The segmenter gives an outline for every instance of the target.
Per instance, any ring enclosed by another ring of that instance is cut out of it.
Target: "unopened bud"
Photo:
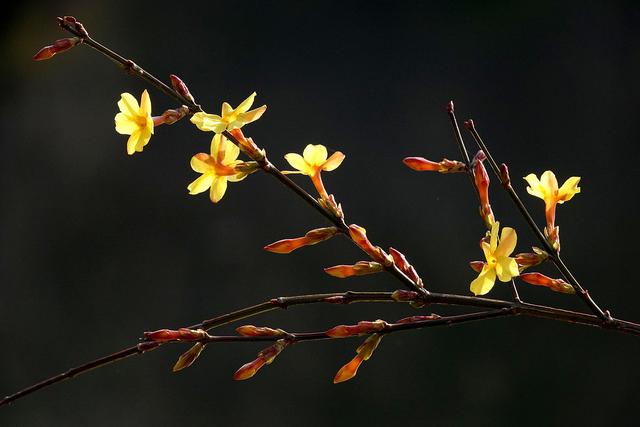
[[[521,272],[528,268],[538,265],[545,261],[549,255],[544,251],[536,247],[533,247],[534,253],[520,253],[515,255],[515,259]]]
[[[373,334],[364,341],[365,342],[356,349],[357,355],[350,362],[345,365],[338,371],[333,380],[334,384],[343,382],[352,379],[357,373],[357,371],[362,362],[369,359],[379,344],[383,336],[377,334]]]
[[[468,263],[470,264],[469,265],[475,272],[480,273],[484,267],[485,266],[485,262],[481,261],[472,261]]]
[[[543,274],[536,272],[530,273],[524,273],[519,276],[519,278],[527,283],[538,286],[542,286],[547,287],[556,292],[564,293],[569,294],[574,294],[575,290],[570,284],[561,279],[554,279],[547,276]]]
[[[360,261],[353,265],[341,265],[325,268],[324,271],[331,276],[339,278],[343,278],[366,275],[376,273],[384,270],[384,267],[380,263],[367,261]]]
[[[196,343],[192,348],[180,356],[176,363],[173,367],[173,372],[176,372],[191,366],[199,356],[204,348],[204,345],[201,343]]]
[[[317,200],[323,208],[331,213],[334,217],[339,218],[344,218],[344,214],[342,209],[341,204],[336,202],[334,195],[329,195],[328,198],[321,197]]]
[[[318,243],[326,240],[334,236],[338,231],[336,227],[326,227],[324,228],[315,229],[306,233],[304,237],[289,239],[285,239],[275,242],[264,247],[265,250],[275,253],[283,254],[287,254],[304,246],[314,245]]]
[[[59,26],[69,28],[78,33],[80,37],[86,38],[90,36],[87,31],[84,27],[83,24],[76,20],[76,18],[72,16],[64,16],[57,18]]]
[[[196,329],[196,330],[184,328],[181,328],[177,330],[163,329],[150,332],[144,332],[144,337],[149,340],[157,342],[180,341],[191,341],[203,339],[208,336],[207,332],[201,329]]]
[[[349,232],[352,239],[357,245],[376,261],[386,266],[390,266],[393,262],[392,257],[385,252],[382,248],[372,245],[366,235],[366,229],[355,224],[349,225]]]
[[[240,149],[253,159],[257,161],[263,161],[266,155],[265,151],[260,149],[253,141],[252,138],[246,138],[240,129],[237,128],[229,131],[230,133],[235,139],[238,144]]]
[[[192,102],[195,103],[194,97],[191,94],[188,88],[184,82],[177,76],[173,74],[170,74],[170,78],[172,86],[180,95]]]
[[[56,40],[53,45],[43,47],[39,52],[34,55],[33,60],[38,61],[49,59],[55,55],[70,49],[80,43],[81,39],[78,37],[73,37],[71,38],[67,38]]]
[[[432,320],[436,320],[441,318],[442,317],[436,314],[432,314],[430,315],[420,315],[412,316],[400,319],[395,323],[411,323],[422,322]]]
[[[236,328],[236,332],[243,336],[251,336],[255,337],[264,336],[278,336],[286,334],[285,330],[279,329],[275,329],[267,327],[257,327],[253,325],[244,325]]]
[[[404,290],[396,290],[391,295],[392,299],[398,302],[410,302],[416,300],[418,297],[418,293],[414,291]]]
[[[403,163],[410,168],[417,171],[436,171],[440,173],[449,173],[464,172],[466,169],[466,165],[459,161],[453,161],[446,158],[439,162],[434,162],[421,157],[408,157],[403,159]]]
[[[369,334],[383,330],[383,329],[389,325],[384,321],[379,319],[373,322],[369,321],[362,321],[355,325],[339,325],[330,329],[324,333],[331,338],[343,338],[352,336]]]
[[[236,371],[233,377],[234,380],[245,380],[254,376],[257,372],[260,369],[265,365],[272,363],[275,358],[288,344],[288,342],[284,340],[278,340],[275,344],[267,348],[259,353],[256,359],[244,365]]]
[[[507,188],[511,187],[511,182],[508,167],[504,162],[500,166],[500,172],[501,182],[504,187]]]
[[[423,282],[417,273],[415,269],[408,261],[404,255],[399,251],[391,247],[389,249],[389,253],[393,259],[395,265],[406,275],[411,279],[414,284],[419,287],[423,287]]]

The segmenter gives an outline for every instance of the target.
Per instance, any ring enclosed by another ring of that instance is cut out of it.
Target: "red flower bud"
[[[265,250],[275,253],[283,254],[287,254],[304,246],[313,245],[333,237],[337,232],[337,227],[327,227],[312,230],[307,233],[304,237],[280,240],[264,247]]]
[[[390,255],[391,255],[396,266],[406,275],[419,287],[423,287],[423,281],[418,275],[414,267],[411,265],[403,254],[390,246],[389,251]]]
[[[150,332],[144,332],[144,337],[149,340],[157,342],[180,341],[191,341],[203,339],[208,336],[207,332],[201,329],[194,330],[185,328],[181,328],[177,330],[163,329]]]
[[[398,302],[409,302],[413,301],[418,297],[418,293],[414,291],[402,290],[397,290],[392,293],[392,299]]]
[[[383,330],[388,324],[382,320],[378,320],[374,321],[362,321],[355,325],[339,325],[330,329],[324,333],[331,338],[343,338],[352,336],[369,334]]]
[[[386,266],[392,265],[393,259],[381,248],[377,246],[373,246],[366,236],[366,229],[355,224],[349,226],[350,236],[355,243],[370,256],[376,261]]]
[[[192,365],[199,356],[204,348],[204,345],[201,343],[196,343],[192,348],[180,356],[176,363],[172,369],[174,373],[181,370],[187,368]]]
[[[434,162],[421,157],[408,157],[403,159],[403,163],[410,168],[417,171],[436,171],[442,173],[451,173],[462,172],[466,170],[466,167],[464,163],[457,161],[453,161],[446,158],[439,162]]]
[[[49,59],[58,53],[63,52],[75,46],[82,41],[77,37],[71,37],[73,38],[68,38],[56,40],[53,45],[43,47],[39,52],[34,55],[33,60],[37,61]]]
[[[279,329],[275,329],[267,327],[257,327],[253,325],[244,325],[235,329],[240,335],[245,336],[252,336],[256,337],[261,336],[277,336],[286,334],[285,330]]]
[[[177,76],[173,74],[170,74],[170,78],[172,86],[179,94],[190,101],[196,103],[188,88],[184,82]]]
[[[540,273],[536,272],[530,273],[524,273],[519,276],[519,278],[527,283],[538,286],[542,286],[547,287],[556,292],[564,293],[569,294],[575,294],[575,289],[569,284],[561,279],[554,279]]]
[[[380,264],[376,262],[361,261],[353,265],[341,265],[325,268],[324,271],[331,276],[339,278],[345,278],[355,276],[359,276],[371,274],[383,271],[384,267]]]

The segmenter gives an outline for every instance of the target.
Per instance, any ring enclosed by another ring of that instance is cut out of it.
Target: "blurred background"
[[[188,121],[159,128],[142,154],[126,155],[126,137],[114,132],[113,120],[121,91],[138,95],[148,86],[120,71],[101,55],[82,46],[40,64],[30,61],[35,51],[68,34],[56,27],[55,16],[69,14],[83,22],[92,36],[167,81],[170,72],[181,76],[207,111],[218,113],[223,100],[235,106],[255,89],[258,104],[270,106],[261,120],[244,128],[281,168],[285,152],[301,152],[307,143],[322,144],[347,154],[342,167],[325,175],[325,184],[344,206],[348,222],[365,226],[373,242],[403,250],[433,291],[466,294],[475,274],[466,263],[483,257],[477,243],[484,229],[466,176],[417,173],[402,166],[403,156],[459,159],[444,107],[453,98],[460,121],[472,116],[498,161],[508,163],[515,186],[543,225],[543,201],[526,196],[523,175],[553,169],[561,182],[570,176],[581,176],[582,193],[558,209],[564,257],[584,286],[616,316],[640,322],[640,288],[637,282],[639,133],[640,9],[637,2],[399,2],[291,1],[193,2],[67,1],[43,4],[26,1],[7,10],[4,21],[2,131],[0,146],[0,344],[0,394],[8,394],[76,365],[136,343],[141,331],[183,326],[277,296],[350,290],[395,290],[401,285],[385,274],[340,281],[324,274],[322,267],[362,260],[364,255],[343,239],[336,239],[284,256],[264,252],[264,245],[328,223],[269,176],[257,173],[230,188],[221,203],[213,206],[206,195],[188,196],[185,186],[198,176],[188,165],[192,154],[208,150],[211,135],[197,131]],[[0,409],[0,424],[9,426],[72,425],[402,425],[636,425],[640,388],[640,340],[600,329],[518,317],[389,335],[353,381],[333,386],[333,375],[354,356],[361,339],[310,343],[289,348],[250,381],[234,382],[231,374],[265,346],[258,344],[222,344],[209,347],[193,367],[174,375],[169,369],[187,346],[169,346],[60,384]],[[390,320],[421,313],[454,313],[460,310],[433,307],[420,311],[398,305],[296,307],[243,322],[306,332],[377,317]],[[537,242],[504,194],[494,185],[492,204],[498,220],[519,230],[518,252]],[[527,301],[585,311],[578,298],[523,284],[520,291]],[[155,114],[176,106],[159,91],[149,88]],[[498,283],[489,297],[509,299],[508,287]],[[311,192],[310,181],[297,177]]]

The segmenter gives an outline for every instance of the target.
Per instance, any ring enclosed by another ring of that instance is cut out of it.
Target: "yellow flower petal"
[[[580,177],[572,177],[568,178],[558,191],[558,203],[563,203],[571,199],[575,194],[580,193],[581,189],[577,186],[580,180]]]
[[[212,131],[218,133],[220,133],[226,129],[226,123],[221,120],[223,119],[219,116],[214,114],[209,114],[201,112],[197,112],[191,117],[190,121],[197,126],[199,130],[206,131]]]
[[[122,112],[115,115],[115,128],[118,133],[126,135],[130,135],[139,128],[138,124]]]
[[[143,147],[147,145],[150,140],[152,134],[152,130],[147,127],[146,127],[141,130],[136,146],[136,151],[141,152],[143,151]]]
[[[199,153],[191,157],[190,164],[191,168],[196,172],[204,174],[212,170],[212,166],[206,162],[210,156],[205,153]]]
[[[213,183],[214,179],[215,179],[215,175],[211,173],[205,173],[188,185],[187,189],[191,195],[195,195],[203,192],[209,189]]]
[[[513,228],[508,227],[504,227],[502,231],[500,242],[497,248],[494,252],[495,257],[508,256],[512,253],[515,248],[517,241],[517,234]]]
[[[322,169],[326,171],[332,171],[339,167],[345,158],[345,156],[342,152],[336,151],[338,152],[335,152],[326,160],[322,166]]]
[[[257,120],[263,115],[268,106],[264,105],[260,107],[247,112],[239,114],[237,120],[242,123],[242,125],[246,124],[251,123]]]
[[[541,175],[540,179],[541,187],[543,188],[546,197],[553,196],[557,195],[558,187],[558,183],[554,173],[548,170]]]
[[[221,200],[225,193],[227,188],[227,177],[224,176],[216,177],[216,178],[211,186],[210,194],[210,198],[213,203],[217,203]]]
[[[118,106],[121,112],[131,117],[135,117],[138,116],[139,110],[139,105],[137,101],[133,95],[126,93],[122,93],[120,101],[118,101]]]
[[[224,156],[222,160],[223,164],[228,165],[234,162],[238,157],[240,153],[240,148],[225,138],[223,142],[224,148]]]
[[[540,182],[535,174],[531,173],[524,178],[529,185],[526,190],[530,194],[536,197],[543,199],[545,198],[545,196]]]
[[[514,277],[519,276],[519,271],[516,259],[504,256],[506,257],[498,257],[495,269],[499,280],[503,282],[508,282]]]
[[[496,273],[495,270],[487,265],[485,266],[477,278],[471,282],[470,289],[475,295],[484,295],[490,291],[494,285],[496,277]]]
[[[138,141],[141,135],[141,130],[137,130],[132,133],[127,142],[127,152],[129,155],[133,155],[136,151]]]
[[[214,159],[218,159],[218,153],[220,149],[220,145],[221,141],[224,137],[220,134],[216,134],[212,139],[210,147],[210,151],[211,155]]]
[[[292,167],[296,169],[301,173],[307,175],[312,175],[314,171],[309,166],[305,160],[302,156],[296,153],[289,153],[284,156],[287,161]]]
[[[247,177],[248,175],[245,173],[239,173],[235,175],[231,175],[226,177],[229,182],[237,182],[241,181]]]
[[[499,222],[497,221],[492,224],[492,226],[490,234],[490,249],[491,253],[495,253],[497,246],[497,240],[499,229]]]
[[[246,113],[251,107],[257,94],[254,91],[250,96],[245,99],[235,110],[235,112],[239,114],[244,113]]]
[[[222,116],[223,118],[227,118],[229,116],[233,113],[233,109],[229,103],[225,102],[223,102],[222,107]]]
[[[314,145],[310,144],[305,147],[303,152],[303,156],[305,161],[311,166],[319,166],[323,164],[327,159],[327,150],[325,146],[321,145]]]
[[[141,98],[140,109],[139,111],[140,115],[151,115],[151,103],[149,95],[146,89],[145,89],[142,94]]]

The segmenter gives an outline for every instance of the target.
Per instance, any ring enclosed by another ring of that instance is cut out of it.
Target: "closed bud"
[[[366,235],[366,229],[355,224],[349,225],[349,232],[352,239],[357,245],[376,261],[386,266],[390,266],[393,262],[392,257],[385,252],[382,248],[372,245]]]
[[[520,279],[527,283],[538,286],[542,286],[547,287],[552,290],[556,292],[564,293],[569,294],[574,294],[575,290],[570,284],[561,279],[554,279],[547,276],[543,274],[536,272],[530,273],[524,273],[519,276]]]
[[[511,186],[511,182],[508,167],[504,162],[500,166],[500,174],[502,185],[506,188],[512,187]]]
[[[271,364],[278,354],[288,345],[287,341],[280,339],[273,345],[260,352],[256,359],[244,365],[235,372],[233,378],[235,380],[245,380],[254,376],[257,372],[260,369],[265,365]]]
[[[236,332],[243,336],[251,336],[255,337],[264,336],[278,336],[286,334],[285,330],[279,329],[275,329],[267,327],[257,327],[253,325],[244,325],[236,328]]]
[[[176,372],[191,366],[199,356],[204,348],[204,345],[201,343],[196,343],[192,348],[180,356],[176,363],[173,367],[173,372]]]
[[[365,340],[363,344],[356,349],[357,355],[350,362],[345,365],[338,371],[333,380],[334,384],[343,382],[352,379],[357,373],[357,371],[362,362],[369,359],[379,344],[383,336],[377,334],[373,334]]]
[[[403,163],[410,168],[417,171],[436,171],[440,173],[453,173],[466,171],[466,165],[459,161],[453,161],[446,158],[439,162],[435,162],[421,157],[408,157],[403,159]]]
[[[331,276],[339,278],[345,278],[355,276],[359,276],[371,274],[383,271],[384,267],[380,264],[376,262],[361,261],[353,265],[341,265],[325,268],[324,271]]]
[[[396,266],[415,283],[418,287],[423,287],[423,281],[418,275],[414,267],[411,265],[403,254],[394,248],[390,247],[389,252]]]
[[[196,103],[188,88],[184,82],[177,76],[173,74],[170,74],[170,78],[172,86],[179,94],[191,102]]]
[[[489,201],[489,193],[488,191],[490,183],[490,179],[483,162],[487,157],[481,149],[473,159],[472,166],[474,173],[474,181],[480,201],[480,214],[484,221],[486,226],[490,229],[495,220]]]
[[[71,38],[67,38],[56,40],[53,45],[43,47],[39,52],[34,55],[33,60],[38,61],[49,59],[55,55],[70,49],[80,43],[81,39],[77,37],[73,37]]]
[[[418,293],[414,291],[404,290],[397,290],[392,293],[392,299],[398,302],[411,302],[417,299],[418,297]]]
[[[150,332],[144,332],[144,337],[149,340],[157,342],[180,341],[191,341],[203,339],[209,336],[207,332],[201,329],[196,329],[196,330],[184,328],[181,328],[177,330],[163,329]]]
[[[334,195],[328,195],[328,198],[321,197],[317,200],[323,208],[331,213],[334,217],[339,218],[344,218],[344,214],[342,209],[341,204],[336,202]]]
[[[544,251],[536,247],[533,247],[534,253],[520,253],[515,255],[515,259],[521,272],[528,268],[539,265],[547,259],[549,255]]]
[[[420,315],[412,316],[400,319],[395,323],[411,323],[422,322],[432,320],[436,320],[442,318],[438,315],[436,314],[433,314],[429,315]]]
[[[239,127],[235,129],[229,130],[230,134],[234,137],[240,149],[253,159],[257,161],[261,161],[265,159],[265,154],[264,150],[262,150],[253,142],[252,138],[246,138]]]
[[[306,233],[304,237],[289,239],[284,239],[265,246],[264,249],[273,253],[286,254],[290,253],[295,250],[305,246],[313,245],[326,240],[334,236],[338,231],[336,227],[327,227],[323,228],[315,229]]]
[[[383,330],[383,329],[389,325],[384,321],[379,319],[373,322],[369,321],[362,321],[355,325],[339,325],[325,332],[326,335],[333,338],[343,338],[352,336],[369,334]]]

